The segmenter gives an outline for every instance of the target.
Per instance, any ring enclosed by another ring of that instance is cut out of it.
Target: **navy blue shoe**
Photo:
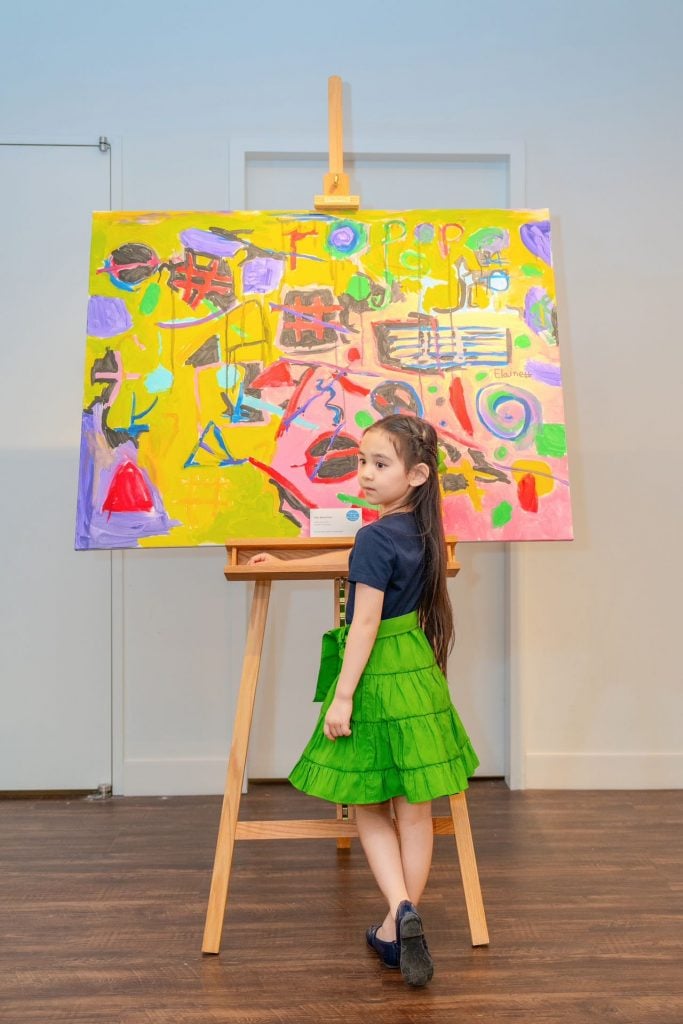
[[[405,900],[399,904],[396,914],[396,926],[400,969],[405,981],[410,985],[419,987],[424,985],[431,980],[434,970],[434,965],[425,940],[421,918],[415,906],[409,901]]]
[[[391,969],[398,969],[400,965],[399,960],[399,943],[396,941],[388,941],[377,938],[377,932],[381,926],[380,924],[370,925],[366,932],[366,939],[368,946],[376,952],[385,966]]]

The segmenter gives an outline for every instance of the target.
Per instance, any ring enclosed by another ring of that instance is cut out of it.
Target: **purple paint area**
[[[351,246],[356,242],[357,236],[351,227],[347,225],[332,231],[329,236],[329,240],[330,244],[337,248],[343,249]]]
[[[124,513],[115,513],[111,515],[95,514],[91,523],[89,540],[88,549],[124,549],[137,547],[137,540],[143,537],[165,535],[169,534],[172,526],[177,524],[152,512],[147,514],[147,519],[143,521],[142,514]]]
[[[135,548],[140,537],[167,535],[178,522],[171,520],[165,511],[160,494],[145,474],[145,482],[152,497],[153,508],[150,512],[132,513],[113,513],[101,511],[115,473],[122,462],[131,461],[137,465],[137,450],[133,442],[127,442],[113,450],[108,447],[101,423],[103,405],[99,404],[90,412],[83,412],[82,424],[75,546],[77,550]],[[105,467],[96,465],[94,453],[107,450],[111,462]]]
[[[536,286],[529,289],[525,298],[525,307],[524,318],[529,327],[537,333],[553,329],[551,316],[553,308],[553,304],[547,292],[544,288]]]
[[[510,243],[509,231],[506,229],[501,229],[498,237],[489,240],[482,248],[491,253],[499,253],[508,248]]]
[[[132,319],[123,299],[100,296],[91,296],[89,299],[87,315],[87,331],[88,335],[101,338],[111,338],[132,328]]]
[[[188,229],[180,233],[180,239],[185,247],[194,251],[217,257],[230,257],[246,246],[243,242],[227,239],[208,231],[197,229]]]
[[[561,370],[559,365],[532,360],[528,360],[525,368],[535,380],[554,387],[561,387],[562,383]]]
[[[84,412],[82,416],[82,425],[80,449],[75,542],[75,550],[86,550],[89,546],[90,521],[91,517],[91,500],[94,466],[89,444],[89,439],[93,434],[93,416],[91,412]]]
[[[248,293],[257,293],[264,294],[278,288],[284,273],[284,261],[265,257],[256,257],[245,262],[242,267],[243,292]]]
[[[530,222],[521,226],[520,231],[521,238],[526,247],[535,255],[544,261],[547,265],[552,266],[551,238],[551,229],[549,220],[544,221]]]

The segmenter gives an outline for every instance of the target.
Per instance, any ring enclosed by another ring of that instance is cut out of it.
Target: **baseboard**
[[[525,789],[683,789],[683,753],[614,753],[527,753],[525,760]],[[128,759],[123,762],[123,789],[114,795],[137,796],[214,795],[223,795],[227,764],[226,758],[183,759]]]
[[[683,753],[527,753],[525,759],[525,789],[674,789],[683,788]]]
[[[225,787],[227,764],[227,757],[221,758],[125,759],[123,763],[123,789],[113,795],[138,796],[222,795]]]

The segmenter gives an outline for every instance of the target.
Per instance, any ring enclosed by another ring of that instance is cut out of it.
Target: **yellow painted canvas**
[[[444,517],[447,532],[462,541],[569,539],[572,529],[550,226],[548,210],[412,210],[362,212],[346,217],[313,212],[111,212],[94,214],[91,258],[76,537],[77,549],[222,544],[227,537],[309,536],[311,509],[342,507],[367,520],[376,514],[356,483],[357,447],[364,428],[393,412],[427,417],[438,432]]]

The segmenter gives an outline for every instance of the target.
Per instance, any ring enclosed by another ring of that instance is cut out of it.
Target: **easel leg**
[[[256,582],[253,596],[239,693],[216,849],[202,948],[203,953],[219,953],[225,911],[242,786],[257,683],[266,624],[271,582],[266,580]]]
[[[473,946],[489,945],[489,939],[477,866],[465,795],[462,791],[449,798],[465,898]]]

